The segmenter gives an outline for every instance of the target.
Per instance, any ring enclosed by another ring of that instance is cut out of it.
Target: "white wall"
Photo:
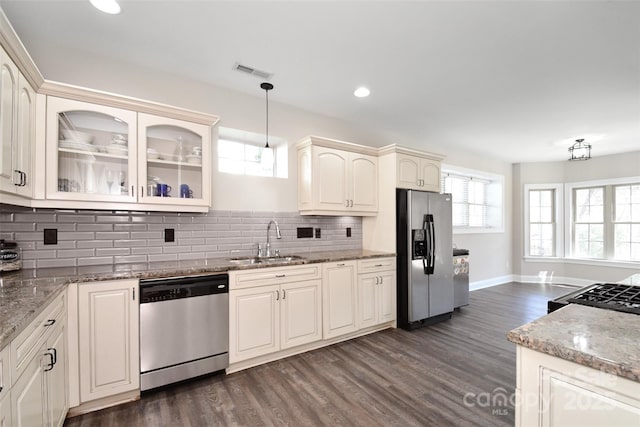
[[[636,152],[605,156],[595,156],[591,160],[574,162],[565,161],[559,162],[525,163],[513,165],[513,177],[514,225],[513,232],[514,274],[529,278],[535,277],[541,274],[552,275],[556,281],[562,281],[579,284],[583,282],[606,281],[619,281],[640,270],[640,266],[630,267],[614,267],[586,262],[577,263],[560,261],[554,262],[533,262],[524,260],[524,231],[523,216],[524,202],[524,184],[562,183],[571,183],[603,179],[619,178],[640,176],[640,150]]]
[[[482,152],[464,153],[441,145],[436,141],[420,141],[394,135],[387,135],[360,128],[340,119],[322,116],[276,102],[278,83],[274,82],[276,87],[270,94],[269,128],[270,134],[289,140],[289,174],[287,179],[250,177],[221,174],[214,167],[213,178],[213,209],[228,210],[297,211],[297,168],[294,144],[305,136],[310,134],[377,147],[394,143],[417,149],[447,155],[445,162],[452,165],[505,175],[505,231],[500,233],[469,235],[454,235],[454,241],[458,247],[471,249],[471,281],[485,281],[511,274],[512,263],[511,248],[511,164],[485,157]],[[263,91],[259,87],[260,80],[256,80],[256,90],[254,95],[248,95],[215,86],[141,68],[132,68],[130,64],[114,64],[87,69],[69,69],[62,61],[46,78],[71,84],[168,104],[218,115],[222,126],[253,132],[264,132],[265,116]]]

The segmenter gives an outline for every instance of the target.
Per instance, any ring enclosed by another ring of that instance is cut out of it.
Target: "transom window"
[[[265,148],[266,137],[264,135],[233,129],[220,127],[217,150],[218,160],[218,171],[224,173],[258,176],[276,177],[287,178],[288,150],[286,141],[275,137],[269,137],[269,144],[271,148]]]

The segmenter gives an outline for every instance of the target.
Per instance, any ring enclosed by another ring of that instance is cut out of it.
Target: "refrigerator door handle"
[[[426,236],[427,244],[427,254],[423,261],[424,274],[429,275],[433,274],[434,270],[434,266],[432,262],[434,256],[434,252],[433,243],[434,239],[433,232],[434,230],[432,226],[433,222],[433,216],[430,214],[423,216],[425,217],[423,228],[424,226]]]
[[[433,216],[430,216],[430,224],[429,222],[430,230],[430,237],[431,239],[430,246],[431,262],[430,260],[431,270],[431,274],[433,274],[435,269],[436,253],[436,245],[435,230],[435,226]]]

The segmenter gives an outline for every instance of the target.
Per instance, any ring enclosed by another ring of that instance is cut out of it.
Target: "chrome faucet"
[[[278,223],[274,218],[268,223],[267,230],[267,239],[265,247],[258,243],[258,257],[269,257],[277,254],[277,249],[272,252],[271,247],[270,238],[270,234],[271,224],[275,225],[276,235],[277,240],[282,238]]]

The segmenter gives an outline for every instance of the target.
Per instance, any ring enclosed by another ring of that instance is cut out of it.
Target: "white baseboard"
[[[470,283],[470,291],[477,290],[511,282],[515,282],[537,284],[562,284],[581,287],[590,285],[599,281],[596,280],[585,279],[557,276],[545,276],[543,277],[531,275],[506,275]]]
[[[470,285],[470,291],[486,288],[502,284],[511,282],[516,280],[513,275],[504,275],[506,276],[501,276],[489,279],[479,281],[471,282]]]
[[[526,275],[514,275],[514,281],[525,283],[553,284],[563,284],[575,286],[586,286],[598,282],[597,280],[575,278],[558,276],[548,276]]]

